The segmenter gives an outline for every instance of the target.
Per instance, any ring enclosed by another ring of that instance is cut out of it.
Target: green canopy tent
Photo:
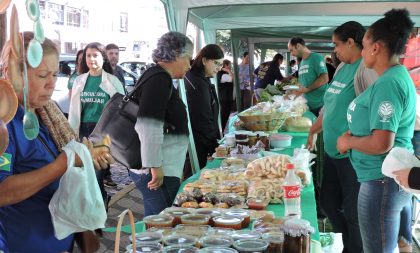
[[[235,72],[238,73],[239,40],[248,40],[249,52],[253,52],[253,46],[258,46],[266,44],[284,42],[293,36],[299,36],[307,40],[322,42],[330,41],[333,29],[347,21],[354,20],[368,26],[378,19],[382,17],[385,12],[393,8],[406,8],[410,11],[411,17],[416,24],[420,24],[420,1],[392,1],[332,0],[320,1],[316,0],[184,0],[161,0],[165,7],[170,30],[181,32],[185,34],[188,22],[192,23],[204,33],[204,43],[200,41],[195,42],[201,44],[216,43],[216,30],[231,30],[233,54]],[[189,152],[193,168],[198,169],[194,141],[190,133],[190,147]],[[185,88],[181,80],[180,89],[182,98],[186,103]],[[238,84],[238,78],[236,74],[234,83]]]

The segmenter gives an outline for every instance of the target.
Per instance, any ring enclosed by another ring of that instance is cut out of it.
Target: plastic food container
[[[215,227],[230,228],[236,230],[240,230],[242,227],[242,223],[244,219],[243,217],[226,216],[224,215],[222,216],[218,216],[213,218],[214,224]]]
[[[158,243],[151,243],[153,244],[148,244],[136,245],[136,253],[141,253],[145,252],[152,253],[161,253],[162,251],[162,245]],[[126,253],[132,253],[132,244],[129,244],[126,248]]]
[[[231,236],[234,241],[246,239],[252,240],[250,239],[260,239],[261,237],[262,236],[260,232],[251,230],[239,230],[234,232],[233,232]]]
[[[273,148],[283,148],[288,147],[292,144],[291,143],[293,137],[289,135],[285,134],[273,134],[271,135],[270,136],[270,146]]]
[[[257,134],[252,132],[249,132],[248,135],[248,144],[250,147],[254,146],[257,142],[258,141]]]
[[[224,212],[223,210],[215,208],[200,208],[195,211],[195,214],[207,215],[211,217],[209,223],[209,225],[213,226],[214,225],[213,218],[214,217],[222,215]]]
[[[163,210],[163,214],[168,215],[174,217],[174,225],[182,224],[181,223],[181,216],[187,214],[192,214],[193,212],[193,210],[188,208],[174,207],[170,207]]]
[[[265,210],[269,203],[269,200],[265,199],[264,199],[251,198],[247,200],[247,204],[249,208],[249,209],[258,210]]]
[[[251,220],[250,217],[250,213],[248,210],[240,209],[228,209],[225,213],[226,216],[230,216],[243,218],[242,227],[243,228],[247,228],[249,225]]]
[[[187,214],[181,216],[181,222],[182,224],[191,225],[209,225],[210,218],[212,218],[208,215],[198,214]]]
[[[154,232],[146,231],[147,232],[136,233],[136,243],[139,244],[147,244],[160,243],[162,240],[163,236],[162,234],[158,232]],[[129,236],[130,241],[132,242],[132,238],[133,237]]]
[[[153,227],[173,227],[174,218],[172,216],[164,215],[153,215],[145,217],[144,218],[143,220],[147,229]]]
[[[181,246],[195,246],[196,242],[197,242],[197,238],[193,236],[189,235],[179,234],[173,234],[175,235],[171,235],[164,237],[163,241],[166,246],[170,246],[174,245]]]
[[[234,242],[232,238],[226,236],[218,235],[211,235],[203,237],[200,241],[200,245],[203,247],[231,247],[233,243]]]
[[[235,230],[234,230],[230,228],[214,227],[210,232],[211,235],[216,235],[231,236]]]
[[[162,236],[166,236],[172,234],[173,232],[173,228],[171,227],[152,227],[145,230],[148,232],[156,232],[162,234]]]
[[[240,253],[246,253],[250,252],[255,253],[264,253],[267,249],[269,244],[265,241],[260,239],[253,239],[251,240],[245,239],[243,240],[239,240],[234,242],[234,248]]]
[[[199,252],[198,249],[192,246],[168,246],[163,249],[163,253],[195,253]]]
[[[183,234],[193,236],[197,238],[200,238],[208,234],[211,229],[211,227],[207,225],[199,225],[201,226],[195,225],[189,225],[179,224],[181,225],[177,225],[175,229],[173,230],[173,234]]]
[[[264,241],[268,242],[269,244],[267,251],[267,253],[282,253],[283,251],[284,234],[280,232],[269,232],[262,235]]]
[[[225,247],[206,247],[208,248],[204,248],[200,250],[199,249],[199,253],[238,253],[238,251],[234,249]]]

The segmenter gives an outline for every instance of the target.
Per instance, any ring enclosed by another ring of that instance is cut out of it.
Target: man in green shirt
[[[302,58],[299,68],[299,74],[298,81],[301,87],[296,93],[298,95],[304,94],[304,97],[307,99],[309,108],[311,112],[318,116],[319,112],[323,105],[323,100],[324,94],[327,88],[326,84],[328,83],[328,71],[324,59],[320,54],[313,52],[307,48],[303,39],[299,37],[292,37],[288,44],[288,48],[293,56]]]

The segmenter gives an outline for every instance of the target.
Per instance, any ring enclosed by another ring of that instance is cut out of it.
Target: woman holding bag
[[[145,216],[159,213],[167,207],[171,206],[179,188],[188,145],[188,129],[187,112],[184,104],[173,86],[172,80],[182,78],[189,69],[193,48],[192,42],[183,34],[176,32],[167,32],[158,41],[157,47],[153,52],[152,56],[157,65],[148,69],[142,76],[142,84],[137,90],[135,96],[139,101],[139,110],[135,129],[139,136],[141,147],[141,154],[142,168],[130,168],[130,176],[143,196],[145,212]]]
[[[58,68],[59,51],[54,43],[48,38],[42,43],[43,55],[41,63],[37,68],[31,68],[29,64],[27,72],[29,91],[27,101],[29,108],[35,112],[39,120],[39,132],[38,137],[32,140],[28,140],[23,136],[24,95],[23,91],[16,93],[19,103],[16,114],[7,126],[9,134],[9,144],[3,156],[6,160],[0,166],[0,225],[0,249],[4,252],[64,252],[71,249],[73,242],[73,234],[62,240],[58,240],[55,236],[48,205],[53,195],[59,186],[60,178],[67,170],[67,155],[60,150],[71,140],[77,138],[61,112],[50,98],[54,90]],[[112,159],[107,148],[90,149],[96,167],[103,168],[107,166]],[[7,41],[2,59],[8,59],[11,54],[11,41]],[[30,41],[35,36],[30,32],[25,32],[23,38],[26,49]],[[7,76],[7,61],[3,63],[5,75],[12,83],[16,77]],[[81,166],[80,161],[76,158],[76,165]]]

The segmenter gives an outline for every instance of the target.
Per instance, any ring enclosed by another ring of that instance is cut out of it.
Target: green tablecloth
[[[301,193],[301,206],[302,218],[309,221],[311,225],[315,228],[315,232],[312,236],[311,253],[322,253],[321,245],[319,241],[320,239],[317,218],[316,204],[315,199],[313,182],[311,184],[305,187]],[[280,151],[275,151],[278,153],[284,154],[292,156],[295,148],[299,148],[306,143],[308,133],[286,132],[293,137],[291,146]],[[276,216],[280,217],[284,216],[284,205],[280,204],[270,204],[267,209],[274,212]],[[207,163],[206,168],[217,168],[220,166],[222,159],[213,159]],[[179,191],[182,191],[183,187],[188,183],[197,180],[200,176],[200,171],[183,182],[181,186]],[[135,224],[135,230],[138,232],[145,231],[144,223],[141,221]],[[131,229],[130,226],[123,226],[122,231],[126,233],[131,233]],[[304,116],[314,120],[313,114],[307,112]],[[108,228],[103,231],[110,232],[114,232],[116,228]],[[231,120],[232,123],[235,120]]]

